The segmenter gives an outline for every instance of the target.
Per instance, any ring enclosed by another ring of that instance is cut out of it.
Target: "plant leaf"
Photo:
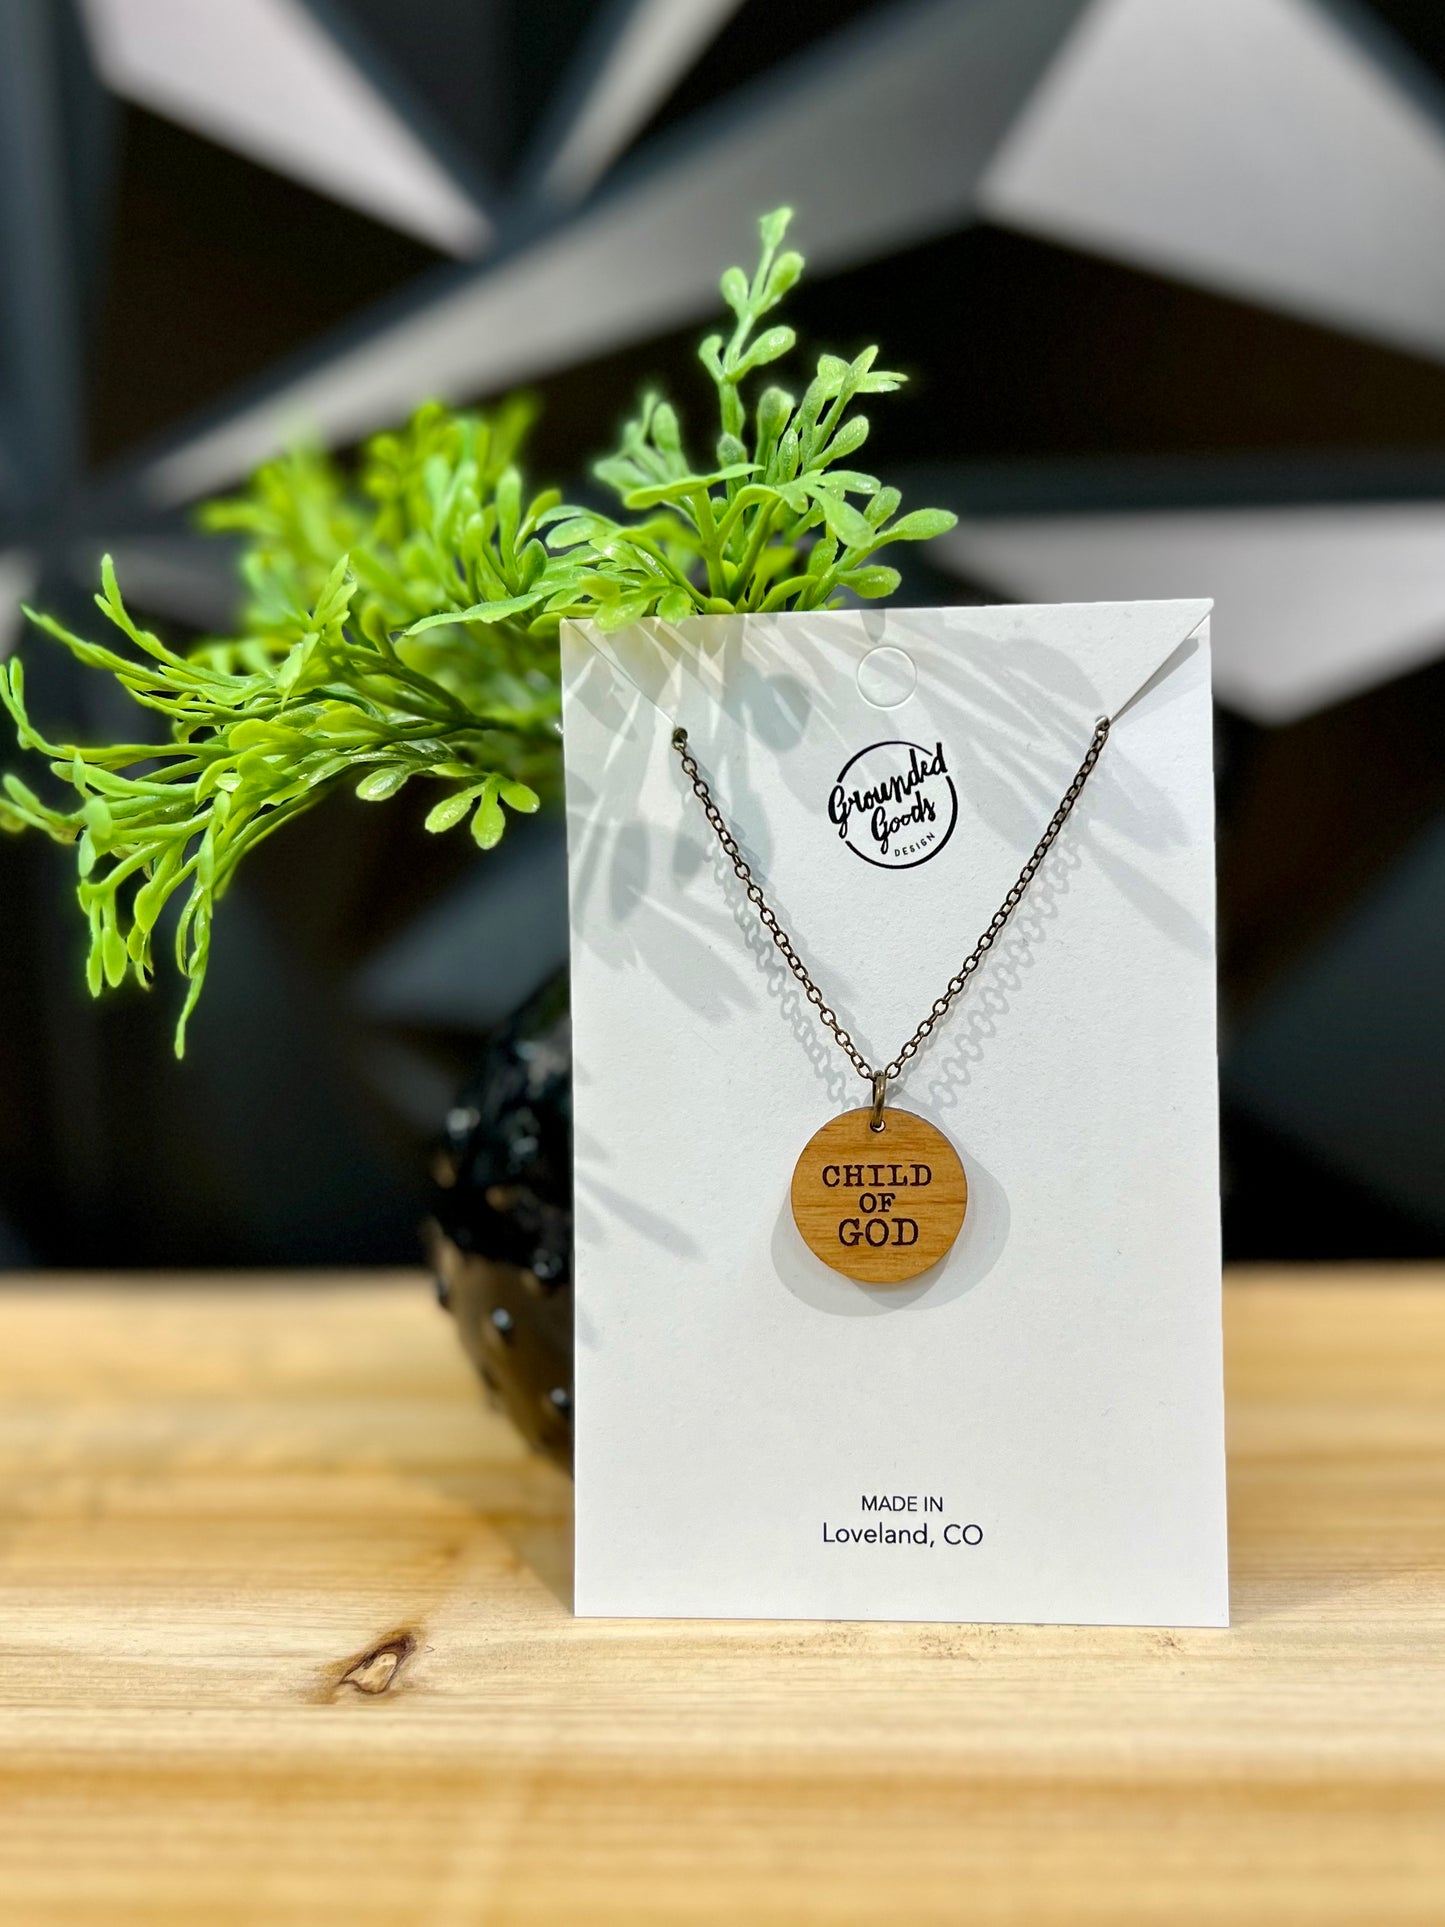
[[[471,833],[478,846],[485,850],[493,848],[501,838],[505,829],[505,818],[497,794],[497,778],[489,778],[482,788],[477,808],[472,820]]]
[[[631,509],[642,509],[668,502],[681,502],[690,494],[754,473],[758,465],[746,461],[727,465],[705,475],[683,475],[630,492],[624,496],[625,505]]]
[[[866,565],[840,573],[839,582],[864,599],[875,599],[894,594],[902,580],[897,569],[880,565]]]
[[[759,218],[759,232],[765,250],[771,252],[780,246],[793,216],[793,209],[788,206],[782,206]]]
[[[402,767],[386,767],[368,773],[356,785],[355,794],[363,800],[372,801],[385,800],[397,794],[409,779],[412,772]]]
[[[544,598],[541,590],[531,590],[523,594],[494,601],[481,602],[464,609],[443,611],[418,620],[402,631],[403,635],[414,636],[438,627],[469,622],[494,623],[534,607]]]
[[[815,485],[809,492],[822,511],[828,531],[846,548],[865,547],[873,543],[875,532],[861,512],[845,501],[843,497]]]
[[[732,378],[737,380],[759,368],[781,358],[793,348],[796,342],[796,335],[790,327],[779,326],[768,330],[758,337],[733,371]]]
[[[882,531],[887,540],[929,540],[953,528],[957,522],[957,514],[941,509],[920,509],[907,514]]]
[[[456,826],[466,817],[483,785],[475,785],[455,792],[432,807],[423,821],[425,829],[433,833],[442,833]]]

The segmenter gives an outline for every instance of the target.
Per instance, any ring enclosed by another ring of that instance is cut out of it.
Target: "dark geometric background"
[[[544,401],[530,466],[575,491],[644,378],[701,401],[692,352],[721,265],[748,252],[755,213],[789,198],[812,270],[795,303],[806,346],[882,344],[912,384],[874,419],[871,464],[962,512],[960,531],[913,563],[905,600],[1217,592],[1227,1251],[1234,1258],[1426,1255],[1445,1244],[1445,13],[1427,0],[1344,8],[1311,0],[956,0],[908,5],[810,1],[234,0],[215,10],[176,0],[9,0],[0,17],[0,651],[22,593],[85,628],[98,553],[113,548],[133,603],[175,636],[225,623],[233,592],[228,552],[190,532],[187,510],[304,422],[342,448],[433,390],[475,401],[524,380]],[[489,859],[423,833],[405,797],[380,810],[341,796],[262,849],[227,900],[186,1064],[170,1057],[175,985],[94,1005],[83,992],[71,862],[47,844],[0,839],[0,1264],[157,1265],[410,1260],[432,1138],[486,1031],[564,956],[565,901],[558,826],[526,823]],[[114,694],[37,638],[26,644],[36,711],[58,730],[99,734],[123,727]]]

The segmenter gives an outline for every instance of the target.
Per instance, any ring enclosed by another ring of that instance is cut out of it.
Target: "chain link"
[[[1097,720],[1089,748],[1035,848],[975,946],[911,1036],[887,1065],[876,1069],[868,1063],[811,976],[757,882],[687,746],[687,731],[679,727],[672,732],[672,745],[713,832],[743,886],[749,902],[814,1009],[862,1079],[873,1084],[875,1112],[881,1108],[881,1095],[888,1081],[898,1078],[965,988],[1008,923],[1068,819],[1108,739],[1112,722],[1105,716]]]

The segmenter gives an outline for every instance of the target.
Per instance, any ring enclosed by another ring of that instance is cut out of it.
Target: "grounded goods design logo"
[[[912,742],[892,740],[876,743],[858,752],[841,770],[828,798],[828,816],[843,843],[863,860],[880,868],[901,869],[916,867],[939,853],[951,835],[957,819],[957,797],[941,741],[930,750]]]

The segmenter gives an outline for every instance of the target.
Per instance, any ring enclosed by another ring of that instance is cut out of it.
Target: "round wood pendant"
[[[961,1161],[947,1138],[926,1120],[903,1110],[884,1108],[879,1131],[871,1129],[872,1107],[866,1106],[830,1120],[809,1140],[795,1167],[791,1188],[792,1213],[805,1243],[827,1266],[860,1282],[883,1285],[903,1283],[931,1267],[950,1250],[962,1226],[967,1208],[967,1182]]]

